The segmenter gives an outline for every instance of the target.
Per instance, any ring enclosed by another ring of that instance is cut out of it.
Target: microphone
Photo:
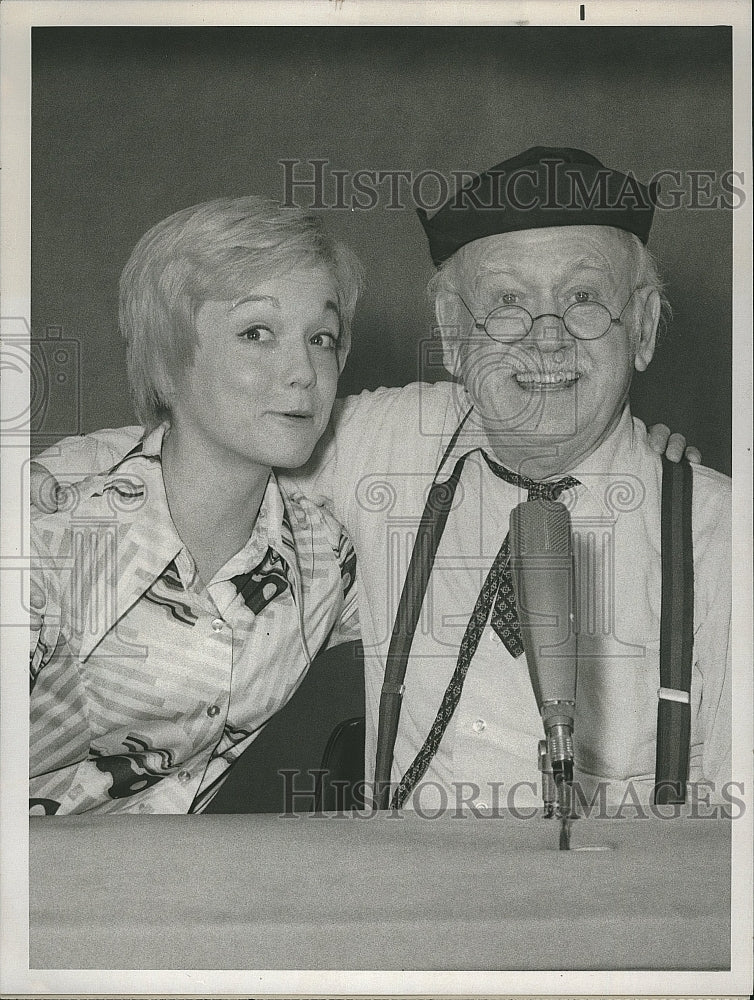
[[[572,609],[574,586],[570,517],[563,503],[539,499],[520,503],[510,514],[510,569],[529,674],[544,727],[550,766],[557,789],[562,820],[570,817],[570,787],[573,780],[573,735],[576,692],[577,655]]]

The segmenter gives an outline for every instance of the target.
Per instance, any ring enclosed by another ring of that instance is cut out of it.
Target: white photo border
[[[746,204],[734,214],[734,423],[733,440],[735,549],[737,593],[734,608],[734,775],[747,783],[746,815],[732,825],[734,874],[732,885],[733,966],[730,972],[449,972],[106,970],[29,970],[28,963],[27,689],[25,673],[9,667],[27,656],[26,630],[7,624],[2,629],[0,768],[3,803],[0,811],[2,955],[0,985],[3,995],[243,995],[382,994],[397,995],[662,994],[749,995],[752,975],[752,768],[751,455],[752,387],[751,218],[752,191],[750,6],[747,2],[610,2],[587,0],[585,6],[590,25],[732,25],[734,81],[734,168],[743,171]],[[30,83],[31,27],[41,25],[217,25],[240,24],[345,26],[386,25],[577,25],[580,4],[550,0],[522,3],[511,0],[478,0],[474,3],[398,3],[361,0],[307,0],[303,2],[167,2],[112,0],[73,2],[4,0],[0,12],[2,55],[2,257],[0,261],[2,315],[30,319]],[[0,594],[5,622],[23,620],[17,581],[28,577],[23,568],[25,553],[17,538],[24,499],[14,487],[22,479],[28,492],[28,449],[3,448]],[[22,375],[3,373],[2,416],[13,413],[30,391]]]

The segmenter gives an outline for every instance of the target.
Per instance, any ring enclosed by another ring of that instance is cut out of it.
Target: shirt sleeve
[[[68,644],[66,634],[73,623],[70,603],[72,564],[70,540],[60,514],[44,519],[42,530],[32,524],[31,539],[30,620],[31,628],[30,659],[29,785],[30,811],[34,814],[53,814],[60,811],[80,763],[87,760],[91,737],[88,719],[88,698],[80,665]]]
[[[696,637],[696,654],[698,666],[704,677],[701,711],[704,740],[702,771],[705,780],[713,782],[717,799],[724,784],[731,780],[732,756],[732,654],[730,583],[730,574],[726,572],[727,580],[719,580],[720,584]]]
[[[343,589],[343,605],[339,618],[334,627],[327,642],[328,648],[342,643],[359,640],[361,636],[358,607],[358,588],[356,578],[356,555],[352,544],[346,532],[341,530],[337,556],[341,571],[341,577]]]
[[[48,448],[35,457],[31,464],[31,496],[32,512],[45,511],[54,511],[57,507],[56,491],[58,486],[82,481],[92,475],[107,471],[129,452],[143,435],[143,428],[135,425],[121,428],[105,429],[87,435],[67,437]]]
[[[30,690],[33,690],[40,672],[49,661],[56,646],[56,638],[54,624],[59,617],[54,606],[55,601],[49,601],[49,589],[44,568],[44,555],[36,544],[32,534],[32,551],[30,581]]]
[[[415,409],[415,391],[397,388],[381,388],[336,400],[328,427],[308,463],[293,475],[282,473],[281,480],[316,503],[324,505],[343,523],[348,525],[353,506],[357,501],[358,484],[367,472],[390,471],[395,435],[411,436],[414,421],[406,418],[406,411]]]
[[[718,676],[713,683],[711,694],[703,708],[706,735],[703,762],[704,778],[714,784],[715,799],[719,798],[722,789],[733,778],[732,769],[732,654],[729,611],[725,613],[722,609],[716,609],[712,621],[705,631],[716,636],[712,652],[707,641],[702,655],[710,662],[716,663]]]
[[[704,736],[702,770],[703,779],[714,784],[714,798],[718,798],[724,785],[736,776],[731,774],[732,714],[732,646],[731,623],[732,589],[731,559],[732,543],[730,493],[726,491],[710,498],[702,476],[695,475],[695,496],[698,482],[704,510],[699,511],[700,526],[706,530],[694,534],[695,562],[695,613],[697,620],[694,653],[697,667],[703,676],[702,701],[700,707],[700,722]],[[697,518],[696,502],[693,517]]]

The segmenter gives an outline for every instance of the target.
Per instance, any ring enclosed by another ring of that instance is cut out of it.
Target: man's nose
[[[534,317],[530,336],[541,350],[560,350],[570,338],[561,316],[555,313],[541,313]]]

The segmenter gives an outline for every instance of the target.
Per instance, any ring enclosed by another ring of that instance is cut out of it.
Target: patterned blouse
[[[30,810],[33,815],[91,812],[185,813],[203,811],[227,776],[229,768],[300,685],[315,654],[325,645],[358,637],[353,547],[337,521],[323,508],[300,496],[285,496],[271,474],[251,539],[204,585],[170,518],[159,459],[165,424],[147,436],[113,469],[65,489],[59,512],[34,518],[32,531],[31,636]]]

